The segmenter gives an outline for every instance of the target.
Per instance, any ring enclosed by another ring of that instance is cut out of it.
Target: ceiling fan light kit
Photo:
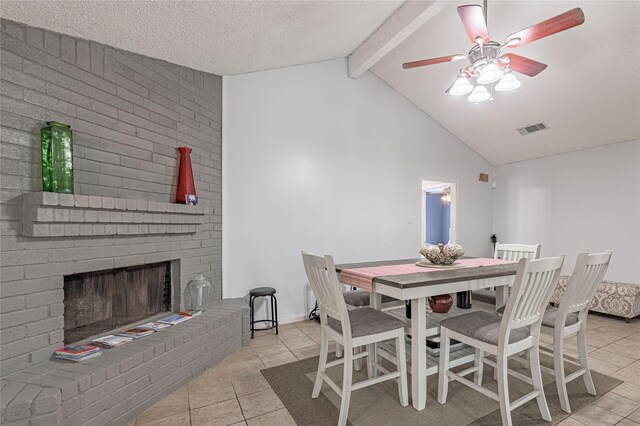
[[[461,73],[452,86],[449,90],[449,93],[454,96],[460,96],[468,94],[472,91],[474,87],[469,81],[469,80],[464,73]]]
[[[500,80],[496,85],[495,88],[496,91],[508,91],[513,90],[519,87],[521,83],[512,72],[507,72]]]
[[[458,12],[469,38],[475,45],[466,56],[459,54],[404,63],[403,69],[408,69],[441,63],[451,62],[467,58],[471,64],[465,68],[460,70],[458,77],[446,92],[454,96],[461,96],[469,94],[467,101],[474,103],[479,103],[493,98],[491,94],[494,88],[498,93],[517,89],[521,84],[513,72],[517,72],[530,77],[534,77],[545,69],[548,65],[511,53],[502,54],[502,50],[507,47],[514,48],[574,27],[584,23],[584,12],[579,8],[575,8],[564,13],[539,23],[506,37],[503,44],[490,40],[486,24],[486,16],[487,4],[485,0],[484,9],[478,5],[467,5],[458,7]],[[475,78],[476,86],[471,82]]]
[[[483,67],[477,79],[478,84],[490,84],[495,82],[501,79],[504,74],[504,72],[496,63],[492,61]]]
[[[467,99],[469,100],[467,101],[474,103],[478,103],[483,102],[491,98],[491,95],[484,86],[480,85],[477,85],[473,90]]]

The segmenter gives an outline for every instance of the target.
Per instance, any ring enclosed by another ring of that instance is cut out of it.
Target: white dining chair
[[[341,284],[338,279],[332,256],[319,257],[302,252],[303,263],[309,282],[318,302],[321,321],[321,344],[319,362],[312,398],[319,396],[324,381],[342,398],[338,425],[346,425],[351,391],[392,379],[397,379],[400,403],[403,407],[408,405],[407,373],[404,332],[404,323],[398,319],[370,307],[348,310],[342,293]],[[397,371],[390,372],[376,361],[375,344],[387,340],[395,340],[397,351],[396,363]],[[353,359],[367,357],[367,365],[370,378],[352,384],[353,368]],[[329,338],[340,344],[344,349],[342,358],[327,363]],[[343,383],[341,388],[327,375],[326,369],[343,364]],[[366,347],[367,350],[354,355],[355,347]],[[376,376],[371,373],[373,369],[385,374]]]
[[[438,403],[445,404],[447,397],[449,381],[456,380],[499,402],[503,425],[512,425],[511,411],[535,398],[543,419],[550,422],[551,417],[544,393],[539,358],[539,336],[544,311],[550,299],[561,270],[564,259],[564,255],[536,260],[520,259],[513,288],[502,317],[492,312],[478,311],[446,319],[441,322],[441,352],[439,362]],[[474,366],[459,373],[449,372],[450,342],[452,338],[475,348],[476,353]],[[523,351],[528,351],[531,374],[530,378],[518,372],[510,371],[507,366],[508,357]],[[509,399],[508,374],[533,385],[533,391],[513,402]],[[498,394],[481,386],[484,362],[495,365],[497,369]],[[484,352],[496,356],[496,363],[484,358]],[[469,380],[463,376],[474,373],[474,381]]]
[[[343,285],[343,292],[345,303],[353,308],[369,307],[370,303],[370,298],[371,292],[364,290],[345,290],[346,285]],[[398,304],[404,305],[404,302],[398,300],[389,296],[381,295],[381,301],[383,310],[386,308],[392,308],[398,306]],[[335,351],[336,357],[342,357],[342,346],[337,342]],[[359,359],[355,361],[355,369],[360,372],[361,369],[361,360]]]
[[[524,244],[497,243],[495,247],[493,258],[506,260],[517,261],[523,258],[531,260],[537,260],[540,256],[541,244],[528,245]],[[472,300],[475,301],[492,305],[496,305],[496,293],[495,289],[480,289],[472,291]]]
[[[579,254],[573,273],[568,282],[566,290],[561,299],[558,307],[547,307],[542,323],[542,332],[553,336],[553,347],[554,369],[543,367],[544,371],[554,374],[562,410],[571,413],[566,384],[582,375],[589,394],[596,395],[596,391],[588,364],[586,335],[587,331],[587,320],[590,303],[608,268],[612,253],[611,249],[603,253],[592,254],[584,253]],[[564,353],[564,339],[577,335],[577,342],[579,358],[570,357]],[[565,377],[564,365],[565,361],[579,366],[581,368]],[[541,351],[546,352],[551,351],[543,347]]]

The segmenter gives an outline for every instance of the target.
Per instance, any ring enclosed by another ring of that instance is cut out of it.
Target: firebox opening
[[[153,264],[64,276],[64,344],[76,342],[93,335],[114,329],[120,326],[148,318],[159,313],[171,310],[171,262],[164,262]]]

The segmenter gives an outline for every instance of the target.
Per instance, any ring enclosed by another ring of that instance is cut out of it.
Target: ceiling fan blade
[[[533,60],[527,58],[516,54],[510,53],[501,56],[501,58],[508,58],[509,60],[508,66],[514,71],[531,77],[535,76],[544,70],[547,66],[546,64]]]
[[[477,39],[478,37],[482,38],[484,42],[490,41],[489,35],[484,16],[482,7],[478,5],[465,5],[457,8],[459,14],[466,31],[472,43],[477,43]]]
[[[466,55],[458,54],[459,55],[454,55],[435,58],[427,59],[405,63],[402,65],[403,69],[408,69],[430,65],[441,63],[450,62],[466,58]]]
[[[582,24],[585,20],[583,11],[579,8],[575,8],[562,14],[536,24],[525,29],[510,35],[505,38],[505,45],[512,48],[515,48],[534,41],[574,27]]]

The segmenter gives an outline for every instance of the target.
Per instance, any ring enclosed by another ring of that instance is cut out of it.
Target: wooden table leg
[[[509,285],[502,285],[504,286],[500,286],[496,287],[496,310],[506,305],[509,293]]]
[[[427,391],[426,360],[427,355],[426,350],[426,297],[420,297],[422,298],[412,299],[411,308],[411,335],[412,339],[411,348],[412,360],[411,365],[412,377],[412,403],[414,408],[419,411],[426,408]]]
[[[375,309],[377,310],[381,310],[382,306],[381,301],[381,295],[382,294],[371,291],[373,292],[370,292],[370,307]]]

